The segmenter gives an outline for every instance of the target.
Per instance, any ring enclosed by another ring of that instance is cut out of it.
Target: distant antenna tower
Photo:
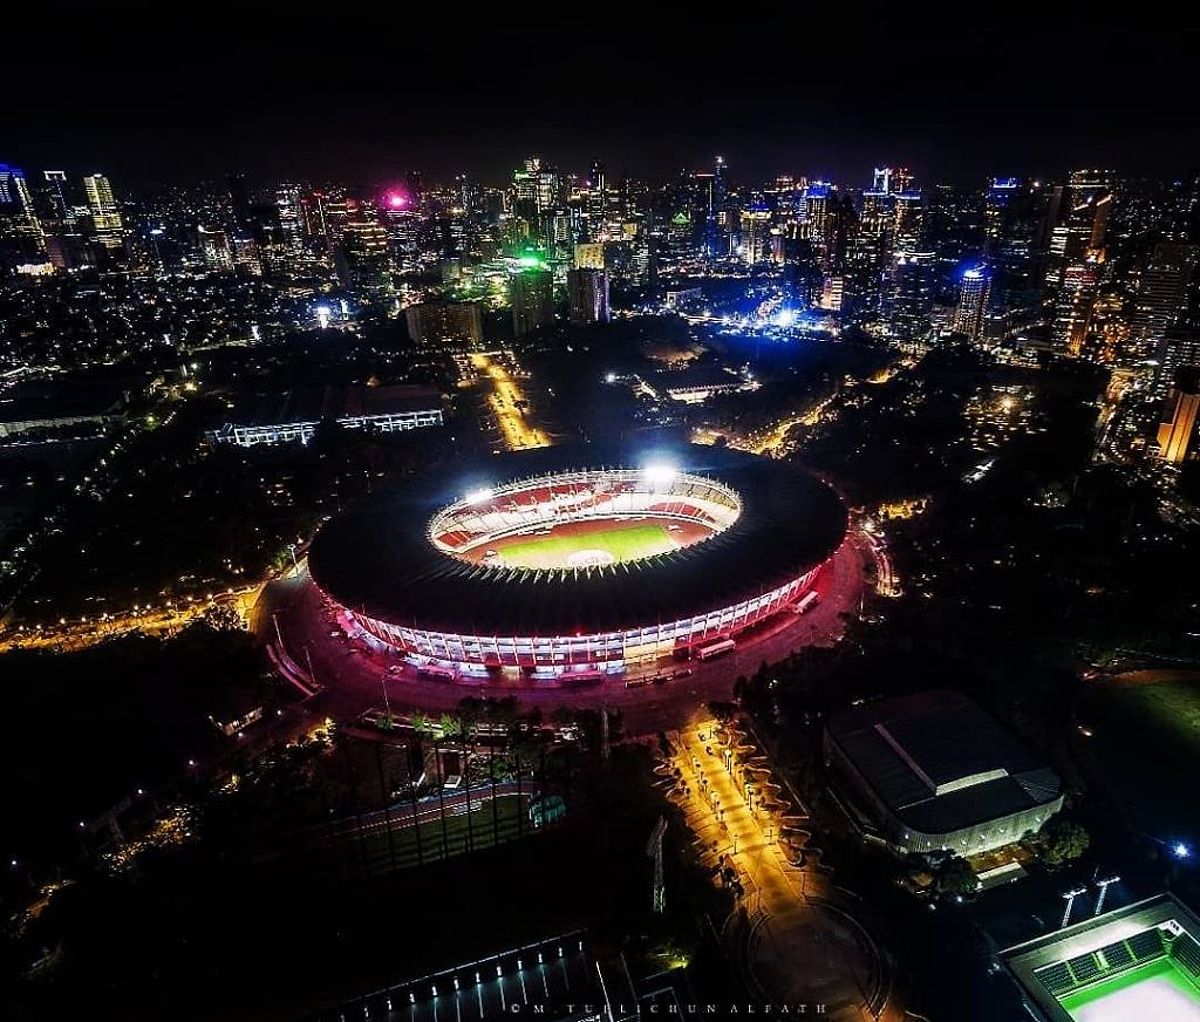
[[[652,892],[652,908],[654,912],[661,914],[665,911],[665,887],[663,865],[663,838],[665,834],[666,824],[665,818],[660,815],[647,844],[646,851],[647,856],[654,858],[654,868]]]

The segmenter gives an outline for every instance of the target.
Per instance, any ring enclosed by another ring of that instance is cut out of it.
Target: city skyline
[[[214,4],[181,12],[145,5],[6,12],[6,102],[0,105],[0,771],[0,1005],[19,1022],[83,1017],[233,1021],[638,1022],[656,1014],[842,1022],[1200,1022],[1200,128],[1194,114],[1194,33],[1140,9],[1109,24],[1098,11],[984,6],[635,11],[609,6],[300,11]]]

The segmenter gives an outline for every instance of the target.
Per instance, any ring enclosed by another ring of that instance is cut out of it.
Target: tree
[[[226,604],[211,604],[204,612],[202,616],[203,622],[214,631],[240,631],[244,630],[243,620],[235,608]]]
[[[1073,821],[1055,818],[1049,821],[1043,826],[1037,838],[1040,857],[1047,866],[1056,867],[1079,858],[1085,853],[1090,845],[1090,835],[1082,825]]]
[[[938,867],[935,876],[936,889],[941,893],[959,895],[972,893],[976,891],[979,885],[976,875],[966,860],[958,856],[952,856]]]

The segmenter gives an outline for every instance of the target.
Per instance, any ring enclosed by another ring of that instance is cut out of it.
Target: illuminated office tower
[[[1012,177],[992,177],[989,181],[984,198],[984,238],[985,253],[990,254],[999,247],[1002,239],[1006,237],[1011,216],[1022,187],[1021,179]]]
[[[258,245],[252,235],[242,234],[231,238],[232,259],[235,269],[244,276],[259,277],[263,275],[263,264]]]
[[[43,232],[36,214],[24,173],[21,169],[0,163],[0,237],[22,249],[41,251],[43,244]]]
[[[293,184],[283,184],[276,190],[276,208],[284,247],[291,251],[298,251],[303,245],[304,228],[301,207],[300,187]]]
[[[978,341],[982,335],[990,288],[990,278],[985,267],[975,266],[967,269],[962,275],[958,302],[953,321],[954,332],[965,334],[972,342]]]
[[[389,242],[387,230],[382,223],[359,205],[351,211],[341,233],[341,242],[337,251],[338,267],[344,283],[368,292],[383,292],[390,286]]]
[[[1130,321],[1130,342],[1140,356],[1147,355],[1153,350],[1184,311],[1188,288],[1197,260],[1197,246],[1180,243],[1159,243],[1141,274],[1131,301]]]
[[[409,336],[418,345],[428,345],[447,342],[462,342],[469,346],[477,346],[483,339],[481,305],[471,302],[432,301],[409,306],[404,310]]]
[[[534,257],[526,257],[518,270],[510,279],[514,337],[522,337],[538,327],[552,323],[554,316],[553,275],[544,263]]]
[[[918,251],[922,246],[923,234],[923,207],[921,193],[912,191],[895,192],[890,254],[899,254]]]
[[[601,243],[583,243],[574,245],[574,269],[605,269],[605,245]]]
[[[591,164],[588,181],[588,208],[590,213],[595,216],[603,216],[607,208],[607,181],[605,171],[601,162],[597,160]]]
[[[1064,269],[1061,285],[1055,298],[1052,331],[1052,342],[1057,350],[1076,358],[1084,353],[1092,322],[1099,278],[1099,267],[1093,262],[1069,265]]]
[[[202,255],[207,268],[219,272],[226,272],[234,269],[234,260],[232,248],[225,230],[211,229],[201,227],[198,231],[198,236]]]
[[[342,232],[349,215],[349,204],[344,195],[335,191],[316,190],[302,197],[300,207],[304,230],[309,239],[319,242],[327,248],[341,240]]]
[[[240,233],[245,234],[253,227],[252,208],[249,184],[244,173],[230,173],[226,180],[232,215],[234,224]]]
[[[569,316],[571,323],[587,324],[608,322],[610,318],[609,301],[609,280],[606,271],[602,269],[573,269],[567,273]]]
[[[110,183],[106,176],[99,173],[83,177],[84,189],[93,232],[102,245],[108,248],[120,247],[123,243],[123,220]]]
[[[1197,458],[1195,439],[1198,415],[1200,411],[1200,368],[1193,366],[1178,371],[1166,401],[1165,415],[1158,428],[1157,439],[1160,457],[1168,463],[1176,464]]]
[[[62,170],[46,170],[44,174],[44,194],[46,198],[49,213],[60,225],[69,226],[74,223],[74,215],[68,197],[67,174]]]
[[[891,333],[902,342],[911,344],[923,341],[929,334],[934,303],[934,258],[931,252],[907,252],[894,255],[884,302],[884,314]]]
[[[1112,208],[1115,177],[1110,171],[1080,170],[1071,173],[1060,203],[1059,214],[1061,221],[1052,233],[1052,251],[1068,264],[1080,263],[1088,260],[1101,260],[1108,223]]]
[[[771,219],[771,212],[760,205],[742,211],[740,216],[741,240],[739,251],[743,261],[748,265],[753,266],[767,262],[770,255],[769,234]]]

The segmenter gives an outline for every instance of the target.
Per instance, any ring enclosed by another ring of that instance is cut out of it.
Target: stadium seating
[[[1042,984],[1053,996],[1058,997],[1073,990],[1077,984],[1066,963],[1061,962],[1037,971],[1038,978]]]
[[[1137,964],[1141,964],[1161,956],[1165,951],[1164,939],[1161,930],[1157,927],[1131,936],[1126,942]]]
[[[1170,951],[1171,957],[1193,977],[1200,980],[1200,945],[1189,934],[1181,933],[1173,940]]]
[[[1078,983],[1085,984],[1100,976],[1103,971],[1094,954],[1088,953],[1069,960],[1067,965]]]
[[[1098,951],[1081,955],[1038,970],[1037,975],[1040,982],[1053,996],[1058,997],[1126,970],[1158,959],[1168,952],[1194,976],[1200,979],[1200,946],[1186,934],[1179,935],[1168,949],[1164,931],[1157,926],[1108,945]]]
[[[1102,948],[1099,953],[1106,963],[1108,970],[1120,970],[1133,963],[1133,955],[1124,941],[1119,941]]]

